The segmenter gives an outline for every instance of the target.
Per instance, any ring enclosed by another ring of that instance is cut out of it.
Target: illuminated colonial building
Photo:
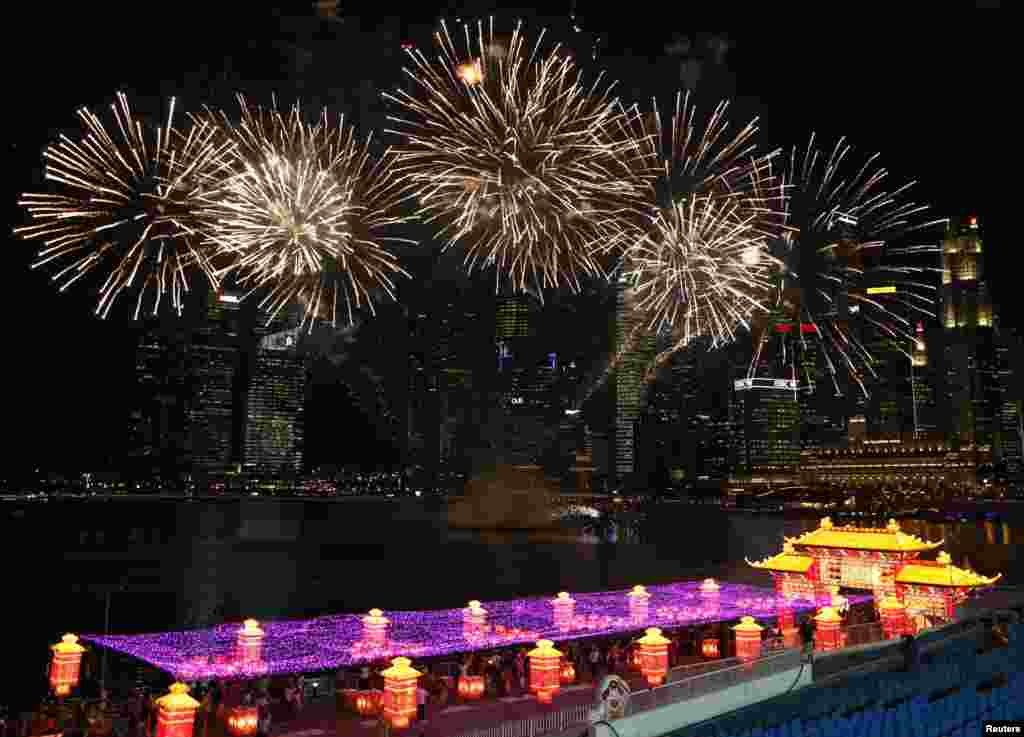
[[[991,449],[986,447],[963,446],[955,450],[950,446],[942,433],[910,433],[889,435],[867,435],[845,447],[822,448],[802,451],[799,476],[806,485],[833,485],[856,488],[899,484],[933,488],[941,485],[960,488],[973,486],[976,482],[978,465],[991,462]]]

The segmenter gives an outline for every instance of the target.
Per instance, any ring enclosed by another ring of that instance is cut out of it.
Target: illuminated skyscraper
[[[943,326],[944,402],[949,424],[946,428],[960,442],[992,447],[994,452],[999,444],[1000,417],[1008,376],[1000,367],[1000,338],[995,328],[996,319],[984,280],[981,237],[977,218],[971,217],[964,221],[951,222],[943,246],[942,303]]]
[[[785,378],[770,379],[758,378],[736,380],[735,389],[743,399],[744,417],[744,444],[741,462],[749,471],[790,471],[799,464],[801,447],[800,430],[800,410],[797,380]]]
[[[188,430],[188,403],[190,390],[188,345],[182,336],[173,331],[160,331],[156,325],[150,325],[142,335],[135,352],[135,367],[136,385],[129,417],[128,455],[136,459],[140,470],[160,470],[169,472],[186,469],[191,462],[191,451]]]
[[[244,388],[239,380],[244,339],[242,317],[240,309],[241,295],[228,291],[207,294],[206,320],[193,331],[189,353],[189,369],[191,388],[188,415],[193,469],[217,473],[241,461],[242,450],[241,435],[244,417],[241,411]]]
[[[636,424],[639,418],[644,396],[644,377],[654,357],[656,336],[643,328],[642,319],[632,307],[633,296],[625,281],[621,279],[616,285],[616,305],[613,340],[614,354],[618,356],[611,383],[614,394],[614,431],[611,438],[613,448],[610,454],[613,467],[608,476],[620,485],[635,469],[635,446]]]
[[[916,327],[915,336],[911,350],[910,370],[913,417],[913,430],[915,434],[935,432],[939,423],[937,393],[937,379],[935,368],[929,360],[928,349],[928,340],[923,323],[919,322]]]
[[[250,469],[261,469],[271,473],[286,469],[301,470],[303,458],[305,392],[307,383],[305,361],[297,352],[298,328],[290,323],[295,321],[282,320],[269,328],[273,331],[262,336],[250,363],[251,369],[245,399],[245,466]],[[257,324],[264,325],[266,319],[260,319]]]
[[[943,245],[942,280],[942,319],[945,328],[967,330],[974,328],[988,328],[993,326],[993,310],[983,272],[982,244],[977,217],[971,217],[964,221],[954,221],[950,223]]]

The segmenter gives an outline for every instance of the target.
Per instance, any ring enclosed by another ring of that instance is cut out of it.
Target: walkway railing
[[[735,663],[722,668],[681,680],[670,682],[656,688],[634,693],[630,698],[629,713],[637,713],[692,699],[727,688],[736,684],[760,678],[799,667],[802,659],[802,652],[798,649],[791,649],[746,663],[731,659]]]
[[[575,725],[580,725],[588,722],[590,713],[593,708],[592,704],[586,703],[561,710],[547,713],[528,719],[501,723],[487,728],[475,730],[459,735],[459,737],[536,737],[553,734],[564,731]]]
[[[665,685],[652,689],[635,692],[631,695],[628,710],[632,714],[691,699],[740,683],[798,667],[801,661],[801,650],[791,649],[746,663],[734,658],[698,663],[673,669]],[[594,706],[588,703],[521,720],[506,722],[461,734],[457,737],[543,737],[565,731],[574,726],[587,723]]]

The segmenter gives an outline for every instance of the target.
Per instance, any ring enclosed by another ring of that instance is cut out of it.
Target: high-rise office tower
[[[204,321],[193,331],[189,348],[189,372],[192,385],[188,413],[193,467],[197,470],[216,473],[240,462],[243,450],[241,441],[244,422],[244,388],[240,380],[241,359],[246,337],[241,311],[241,295],[227,290],[208,293]]]
[[[973,443],[980,446],[998,447],[1001,407],[1008,377],[1000,369],[999,335],[995,329],[996,318],[984,279],[982,242],[977,218],[972,217],[965,220],[951,222],[943,246],[942,293],[944,386],[944,401],[948,423],[947,430],[962,443]]]
[[[793,328],[799,329],[799,324],[780,322],[769,325],[770,329],[762,333],[755,333],[751,361],[745,378],[734,380],[734,390],[743,403],[744,436],[740,464],[748,470],[785,471],[798,465],[801,447],[800,402],[800,381],[799,377],[802,342]]]
[[[610,434],[612,444],[610,478],[617,484],[623,483],[635,470],[635,444],[636,426],[645,397],[645,376],[654,357],[656,336],[643,325],[643,318],[633,307],[634,296],[625,279],[621,277],[616,286],[616,304],[613,333],[613,344],[616,361],[610,386],[614,393],[614,432]]]
[[[142,469],[159,470],[169,473],[186,470],[191,463],[191,447],[188,429],[188,411],[191,386],[190,380],[188,346],[183,336],[172,330],[161,330],[157,324],[150,324],[141,337],[135,352],[135,369],[136,383],[129,419],[128,453]]]
[[[938,380],[934,364],[929,360],[928,349],[928,338],[922,322],[918,322],[911,350],[910,372],[911,394],[913,417],[913,430],[914,434],[935,432],[939,424],[937,392]]]
[[[293,315],[278,320],[259,330],[262,335],[249,364],[250,369],[245,396],[245,467],[271,473],[287,470],[296,471],[302,468],[304,444],[304,414],[307,377],[304,357],[298,353],[298,328]],[[266,325],[265,316],[259,315],[258,325]]]

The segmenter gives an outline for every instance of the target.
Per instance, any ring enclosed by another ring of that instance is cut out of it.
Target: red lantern
[[[669,648],[670,640],[662,636],[660,628],[648,628],[645,635],[637,640],[638,651],[642,673],[650,686],[654,687],[663,683],[668,672]]]
[[[363,617],[363,639],[370,647],[383,647],[387,641],[387,627],[389,623],[388,619],[384,617],[382,611],[378,609],[371,609],[367,615]]]
[[[830,607],[822,607],[819,612],[814,618],[816,624],[815,635],[815,648],[824,651],[839,649],[841,645],[841,617]]]
[[[363,716],[373,716],[379,713],[383,697],[382,692],[374,690],[366,690],[356,692],[353,699],[353,706],[356,712]]]
[[[560,688],[560,664],[563,654],[553,647],[553,642],[543,639],[536,642],[537,647],[528,653],[529,661],[529,688],[536,696],[540,703],[551,704],[554,695]]]
[[[411,661],[404,657],[397,657],[392,660],[392,666],[382,672],[385,683],[383,706],[384,714],[393,728],[400,729],[407,727],[417,712],[416,694],[417,686],[417,680],[422,674],[411,667]]]
[[[257,663],[261,660],[264,631],[260,628],[257,619],[246,619],[243,624],[243,628],[238,631],[237,643],[240,659],[246,663]]]
[[[707,637],[702,642],[702,654],[704,658],[711,659],[718,658],[720,653],[719,644],[719,639],[716,637]]]
[[[481,698],[485,689],[485,685],[483,676],[464,675],[459,678],[458,687],[458,695],[465,700],[475,700]]]
[[[574,683],[576,675],[574,665],[568,661],[562,663],[560,671],[560,681],[562,685],[569,685]]]
[[[61,642],[51,647],[53,654],[50,671],[50,683],[56,695],[62,697],[68,695],[73,687],[78,685],[80,674],[81,661],[85,648],[78,644],[78,637],[73,634],[64,634]]]
[[[909,628],[908,620],[904,604],[896,596],[888,595],[879,604],[879,612],[883,629],[886,639],[895,639],[908,632]]]
[[[258,727],[258,708],[255,706],[235,706],[229,710],[227,717],[227,724],[228,732],[234,737],[251,737],[256,734]]]
[[[630,616],[636,622],[642,622],[646,620],[648,616],[648,608],[650,596],[643,585],[637,585],[626,595],[628,596]]]
[[[175,683],[170,686],[168,694],[156,700],[158,711],[156,737],[191,737],[193,732],[194,719],[199,702],[188,695],[189,687],[181,683]]]
[[[736,641],[736,656],[742,660],[751,661],[761,656],[762,647],[762,634],[763,628],[756,623],[752,616],[743,616],[739,624],[732,628],[735,633]]]
[[[558,628],[563,631],[567,630],[571,628],[574,615],[575,600],[573,600],[568,592],[561,592],[552,601],[554,625]]]

